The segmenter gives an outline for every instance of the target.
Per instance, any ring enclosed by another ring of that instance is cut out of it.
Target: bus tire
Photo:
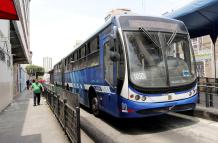
[[[95,116],[99,116],[100,112],[99,107],[99,101],[97,97],[98,96],[96,96],[92,98],[91,104],[91,108],[92,112]]]

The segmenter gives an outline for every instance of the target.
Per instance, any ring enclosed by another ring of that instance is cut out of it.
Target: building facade
[[[44,57],[43,60],[43,67],[45,70],[45,72],[49,72],[52,68],[52,58],[48,57]]]
[[[214,55],[214,46],[211,40],[210,36],[202,36],[204,37],[200,37],[192,39],[192,44],[194,51],[196,60],[197,70],[198,76],[203,77],[211,77],[211,78],[215,77]],[[218,45],[218,41],[217,41],[215,46],[216,48],[216,49],[215,55],[216,63],[218,62],[218,53],[217,49]],[[216,77],[218,77],[218,73],[216,73]],[[218,69],[218,64],[217,64],[216,69]]]
[[[22,91],[24,89],[23,85],[24,79],[23,69],[22,69],[20,64],[24,64],[31,63],[31,56],[29,37],[29,6],[30,0],[14,0],[14,2],[19,19],[19,20],[14,21],[8,20],[4,20],[0,19],[0,111],[5,108],[8,104],[10,104],[14,96],[19,95]]]

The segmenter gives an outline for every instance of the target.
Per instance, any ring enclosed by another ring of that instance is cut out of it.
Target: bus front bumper
[[[165,102],[153,103],[151,103],[137,102],[126,99],[122,97],[120,97],[120,102],[119,117],[122,118],[137,118],[153,116],[164,114],[171,111],[174,112],[185,111],[190,110],[194,110],[195,108],[198,96],[197,95],[199,94],[197,94],[193,96],[192,97],[181,100]],[[126,105],[125,110],[123,110],[123,106]]]

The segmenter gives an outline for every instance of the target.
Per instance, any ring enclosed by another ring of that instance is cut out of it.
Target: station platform
[[[21,96],[17,97],[7,108],[0,113],[0,142],[3,143],[70,143],[69,139],[68,139],[56,118],[43,98],[41,100],[41,104],[38,106],[33,106],[32,91],[24,91]],[[93,142],[81,129],[81,142],[87,143],[91,143]]]

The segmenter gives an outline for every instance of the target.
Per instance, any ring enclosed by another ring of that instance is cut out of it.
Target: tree
[[[29,75],[34,75],[36,78],[37,80],[38,76],[43,76],[45,71],[44,68],[36,65],[28,65],[27,67],[26,65],[26,70]]]

